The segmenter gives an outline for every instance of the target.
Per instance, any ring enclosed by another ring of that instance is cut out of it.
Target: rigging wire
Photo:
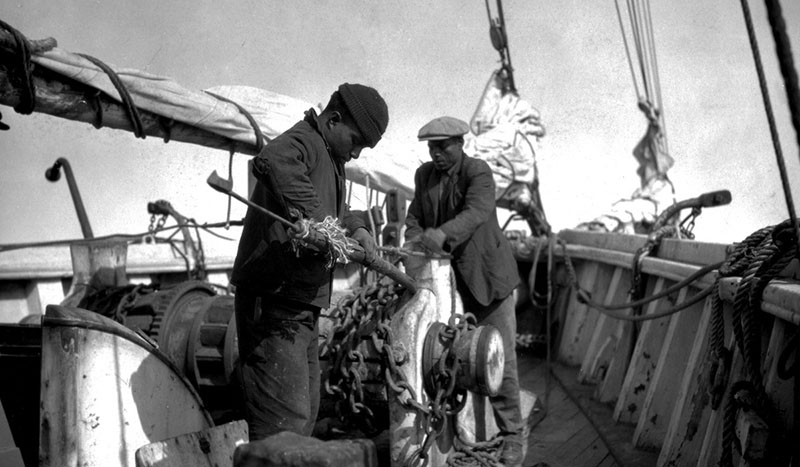
[[[634,88],[640,109],[647,114],[646,106],[650,106],[654,110],[661,137],[657,138],[656,142],[661,148],[665,154],[669,154],[666,121],[663,108],[663,101],[658,70],[658,63],[652,17],[649,0],[626,0],[625,4],[627,17],[630,24],[629,32],[625,27],[622,10],[619,4],[619,0],[615,0],[616,12]],[[631,47],[635,53],[639,66],[634,66]],[[632,46],[629,46],[628,39],[630,33]],[[640,76],[635,73],[637,68]]]
[[[799,148],[800,148],[800,87],[798,83],[798,76],[794,66],[794,61],[784,19],[782,15],[782,9],[778,0],[765,0],[769,20],[779,60],[779,65],[783,76],[793,124]]]
[[[754,58],[755,66],[769,127],[786,203],[790,219],[795,231],[796,238],[800,239],[800,228],[797,224],[797,218],[786,167],[770,98],[758,44],[753,25],[751,14],[747,0],[741,0],[742,9],[752,53]]]
[[[622,15],[619,6],[618,0],[615,0],[615,5],[617,13],[618,21],[620,27],[622,38],[631,75],[635,93],[638,100],[640,95],[638,87],[638,84],[633,66],[633,61],[631,60],[631,56],[630,49],[628,43],[627,36],[622,19]]]
[[[655,37],[652,24],[653,24],[649,1],[645,3],[646,17],[646,23],[648,26],[648,38],[652,60],[651,62],[653,70],[653,83],[655,91],[655,97],[660,114],[660,123],[662,132],[664,136],[663,141],[665,153],[669,154],[668,141],[666,137],[667,133],[667,129],[661,89],[660,78],[658,71],[658,62],[655,41]]]
[[[642,47],[642,40],[641,27],[637,13],[638,9],[632,0],[627,1],[629,19],[631,23],[631,30],[632,32],[638,60],[638,63],[641,75],[643,87],[645,95],[650,95],[650,88],[648,78],[648,74],[645,68],[645,59]]]

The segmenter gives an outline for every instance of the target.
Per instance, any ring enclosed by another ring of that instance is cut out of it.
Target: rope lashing
[[[253,129],[256,141],[255,145],[256,147],[256,154],[260,153],[265,145],[264,141],[264,137],[259,125],[252,115],[240,104],[232,100],[216,94],[206,90],[204,92],[222,101],[232,104],[237,107],[240,113],[245,116]]]
[[[174,119],[162,116],[158,116],[158,124],[164,135],[163,138],[164,143],[169,143],[171,139],[172,133],[172,129],[175,125],[175,121]]]
[[[102,128],[104,119],[104,113],[100,97],[102,93],[99,89],[95,89],[90,93],[87,92],[85,96],[90,106],[95,112],[95,116],[94,120],[92,124],[94,128],[98,129]]]
[[[759,229],[734,247],[719,270],[720,277],[742,276],[733,297],[732,331],[735,342],[742,355],[744,379],[733,384],[729,392],[723,415],[723,445],[719,466],[733,466],[733,449],[743,455],[736,439],[735,427],[737,410],[741,408],[754,410],[765,416],[769,426],[779,422],[768,403],[761,373],[761,331],[758,319],[763,292],[770,281],[783,271],[797,254],[797,240],[795,236],[795,223],[790,219],[779,224]],[[719,278],[715,283],[711,305],[712,311],[707,358],[709,371],[706,379],[711,400],[712,411],[718,409],[730,377],[732,352],[724,346],[724,322],[722,301],[718,294]],[[788,342],[778,362],[779,377],[786,364],[786,355],[792,354],[794,343]]]
[[[728,384],[729,376],[732,360],[732,352],[724,346],[723,348],[714,353],[714,358],[710,358],[709,370],[707,380],[707,392],[711,399],[711,404],[712,410],[717,410],[722,402]]]
[[[724,277],[741,276],[745,271],[755,255],[755,250],[758,246],[773,230],[775,226],[770,226],[758,230],[752,233],[741,242],[735,245],[733,251],[728,254],[726,259],[718,271],[719,277],[715,283],[717,291],[712,298],[712,311],[710,333],[710,345],[709,350],[718,357],[725,347],[724,336],[724,322],[722,301],[718,294],[719,278]],[[734,329],[734,333],[739,333],[739,329]]]
[[[733,250],[729,252],[725,260],[718,270],[718,277],[714,284],[714,289],[712,293],[708,352],[706,357],[709,362],[708,383],[708,391],[712,398],[712,410],[718,409],[722,401],[722,397],[727,386],[729,377],[731,358],[731,351],[726,347],[723,302],[719,294],[719,279],[725,277],[742,276],[755,257],[758,246],[774,232],[775,226],[769,226],[760,229],[747,236],[743,241],[735,244]],[[736,342],[743,341],[740,319],[734,319],[733,331]]]
[[[794,236],[794,229],[791,222],[788,220],[775,226],[770,234],[764,237],[747,269],[738,285],[734,298],[732,319],[737,345],[742,353],[749,379],[754,382],[761,381],[760,363],[761,357],[759,324],[757,318],[759,313],[762,294],[768,283],[773,279],[786,267],[796,254],[796,240]]]
[[[751,383],[747,381],[739,381],[732,386],[728,396],[723,416],[722,444],[723,448],[719,463],[720,467],[728,467],[733,465],[733,459],[732,448],[735,448],[738,453],[741,454],[741,447],[736,440],[735,426],[737,409],[742,408],[752,409],[756,410],[761,408],[762,402],[762,398],[758,389]]]
[[[208,91],[204,91],[208,94],[222,101],[232,104],[237,107],[240,113],[245,116],[254,131],[256,142],[256,154],[260,154],[265,144],[263,134],[257,122],[250,112],[238,103],[232,100]],[[233,157],[235,152],[232,145],[231,147],[229,157],[229,167],[228,179],[232,181],[233,177],[232,171]],[[231,195],[228,196],[227,215],[226,219],[230,222],[231,206]]]
[[[328,249],[325,254],[328,261],[326,266],[331,269],[336,263],[346,264],[350,261],[348,256],[355,251],[354,247],[358,244],[355,240],[346,236],[346,229],[340,224],[336,218],[329,216],[319,223],[309,219],[302,219],[298,221],[302,227],[300,231],[296,232],[295,236],[292,241],[296,248],[306,244],[305,239],[309,236],[311,232],[315,232],[322,236],[327,241]]]
[[[19,61],[18,67],[12,68],[12,70],[18,70],[21,75],[14,78],[19,82],[21,89],[20,101],[13,109],[20,114],[30,114],[34,111],[36,100],[35,89],[33,81],[30,45],[23,34],[8,24],[0,20],[0,26],[13,35],[14,43]]]
[[[638,249],[634,255],[632,263],[632,282],[629,294],[632,301],[637,301],[643,297],[645,291],[642,279],[641,267],[644,259],[657,249],[664,237],[673,237],[676,231],[673,225],[668,225],[657,229],[649,235],[645,245]],[[642,313],[641,305],[633,306],[633,314],[638,316]]]
[[[140,114],[124,84],[114,70],[102,61],[94,57],[84,54],[79,53],[78,55],[88,60],[105,72],[119,94],[122,104],[131,124],[134,135],[138,138],[145,139],[146,136]],[[102,121],[98,123],[102,126]]]

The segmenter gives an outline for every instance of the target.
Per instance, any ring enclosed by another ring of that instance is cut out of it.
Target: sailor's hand
[[[420,240],[423,246],[433,253],[442,253],[444,244],[446,239],[446,234],[441,229],[435,228],[427,228],[421,236]]]
[[[360,227],[354,231],[351,237],[358,242],[360,246],[364,249],[366,262],[372,262],[376,258],[377,252],[377,245],[374,238],[370,232],[364,228]]]

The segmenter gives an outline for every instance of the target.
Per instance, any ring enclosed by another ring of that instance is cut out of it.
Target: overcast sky
[[[93,1],[5,0],[0,17],[32,40],[53,36],[63,50],[90,54],[110,64],[168,76],[191,90],[231,84],[254,86],[312,102],[324,102],[341,82],[359,82],[376,87],[386,98],[391,112],[387,140],[415,147],[418,128],[433,117],[446,114],[469,120],[499,57],[490,44],[485,3],[479,0],[456,0],[387,2],[306,0],[284,1]],[[617,199],[629,196],[639,184],[631,151],[645,130],[628,67],[613,1],[559,1],[505,0],[504,5],[517,86],[522,97],[539,110],[547,130],[538,156],[542,196],[548,217],[557,230],[593,218]],[[740,5],[730,1],[669,0],[651,4],[669,146],[676,163],[670,173],[680,200],[723,187],[734,193],[731,206],[706,210],[697,222],[698,240],[736,242],[755,230],[788,218]],[[131,134],[43,115],[18,115],[8,106],[0,109],[11,130],[0,134],[0,150],[7,165],[0,173],[1,244],[82,237],[65,181],[48,183],[43,171],[60,156],[70,159],[96,236],[145,231],[149,222],[146,202],[167,198],[179,212],[200,222],[224,221],[227,200],[204,184],[211,170],[227,173],[228,153],[187,144],[137,139]],[[751,3],[784,151],[796,194],[800,194],[797,138],[792,127],[762,2]],[[800,1],[782,1],[796,63],[800,63]],[[246,156],[235,156],[236,188],[243,191]],[[245,208],[234,203],[233,218],[242,218]],[[420,152],[407,155],[416,162]]]

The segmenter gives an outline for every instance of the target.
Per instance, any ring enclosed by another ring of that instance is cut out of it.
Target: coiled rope
[[[350,261],[349,257],[355,250],[357,243],[354,239],[346,236],[346,229],[342,227],[338,220],[331,216],[327,216],[322,222],[316,222],[311,219],[302,219],[298,221],[304,227],[292,240],[295,250],[299,252],[299,247],[303,246],[307,246],[306,240],[312,231],[323,237],[327,243],[327,250],[325,254],[327,261],[326,265],[329,269],[338,263],[342,264],[346,264]]]
[[[761,229],[751,234],[741,242],[737,244],[718,270],[719,275],[713,286],[711,306],[711,319],[709,331],[709,345],[707,357],[710,361],[708,379],[708,388],[712,401],[712,409],[716,410],[721,403],[727,383],[731,360],[731,353],[725,343],[725,332],[722,300],[719,295],[719,281],[721,277],[741,276],[754,256],[754,251],[763,240],[774,230],[774,226],[770,226]],[[734,334],[741,333],[740,327],[734,327]]]
[[[11,34],[14,40],[14,46],[16,50],[16,54],[19,59],[18,67],[13,67],[11,71],[19,71],[21,75],[16,77],[21,89],[20,101],[13,109],[20,114],[30,114],[35,110],[36,97],[32,73],[33,65],[30,60],[31,54],[30,45],[22,33],[0,19],[0,26]]]
[[[742,451],[736,440],[736,414],[739,409],[753,410],[774,426],[779,422],[768,402],[761,374],[761,339],[760,306],[764,290],[770,281],[779,275],[797,255],[797,240],[794,234],[796,226],[790,219],[779,224],[758,230],[736,246],[720,269],[721,277],[742,276],[733,297],[732,324],[732,333],[743,360],[744,378],[732,385],[727,397],[723,415],[721,466],[733,466],[733,450]],[[730,377],[731,351],[724,344],[724,319],[721,300],[716,292],[712,304],[712,313],[707,358],[710,362],[707,378],[713,411],[719,407]],[[715,291],[719,290],[719,278],[714,285]]]

